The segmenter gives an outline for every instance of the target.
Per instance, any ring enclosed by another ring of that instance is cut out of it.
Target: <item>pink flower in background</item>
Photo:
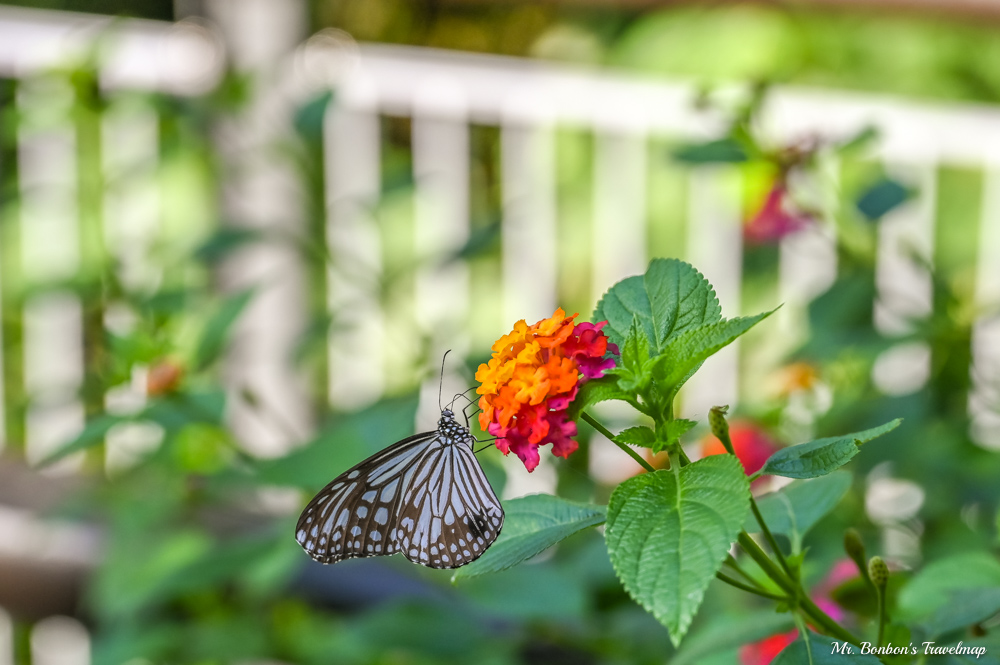
[[[787,183],[780,177],[775,182],[758,212],[744,225],[744,236],[748,242],[759,244],[766,244],[773,243],[788,235],[801,229],[811,222],[811,217],[795,209],[788,194]]]

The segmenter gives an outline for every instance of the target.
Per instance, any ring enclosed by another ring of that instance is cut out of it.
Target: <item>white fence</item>
[[[267,73],[248,118],[219,132],[242,137],[230,157],[252,165],[226,203],[247,226],[296,225],[293,175],[264,154],[286,129],[294,102],[328,86],[337,92],[325,123],[330,307],[341,315],[329,338],[330,393],[337,406],[351,407],[376,399],[391,381],[391,362],[412,351],[401,347],[378,292],[384,247],[376,213],[383,186],[381,118],[388,115],[410,118],[412,137],[414,255],[423,259],[412,296],[413,323],[428,334],[436,356],[449,347],[464,355],[520,318],[535,320],[552,314],[566,279],[583,279],[594,300],[616,279],[641,272],[650,256],[649,229],[660,221],[648,205],[661,181],[651,178],[663,161],[650,147],[657,141],[715,139],[726,121],[718,112],[696,110],[696,85],[505,58],[355,43],[340,33],[321,33],[294,50],[295,29],[285,33],[288,57],[257,53],[234,59]],[[218,83],[225,49],[216,32],[205,25],[126,21],[113,24],[92,17],[3,9],[0,13],[0,76],[22,80],[16,103],[27,119],[18,137],[21,252],[25,280],[43,285],[71,275],[83,265],[74,128],[52,113],[69,94],[36,74],[80,54],[99,36],[105,46],[101,83],[107,87],[149,89],[177,95],[200,94]],[[876,322],[885,333],[905,333],[908,318],[930,314],[931,286],[927,268],[912,259],[912,247],[930,264],[934,255],[936,182],[940,165],[972,166],[985,172],[977,277],[978,300],[987,307],[1000,301],[1000,205],[1000,109],[918,104],[874,96],[777,88],[761,114],[762,131],[778,145],[812,134],[836,139],[875,125],[881,134],[873,156],[902,179],[919,187],[919,197],[882,221],[878,252]],[[197,232],[163,187],[151,185],[159,157],[157,116],[146,109],[122,106],[103,120],[105,220],[102,232],[127,281],[154,284],[163,278],[145,257],[158,239]],[[82,407],[75,396],[84,378],[81,304],[76,296],[56,290],[26,303],[24,373],[31,400],[27,426],[27,457],[37,461],[82,425]],[[296,377],[283,365],[305,295],[290,255],[266,248],[227,269],[231,285],[278,276],[241,325],[254,341],[228,373],[235,387],[248,383],[305,437],[310,427]],[[742,217],[737,170],[719,165],[687,169],[665,165],[685,189],[683,223],[672,253],[693,262],[714,283],[726,315],[741,314]],[[487,307],[469,264],[433,261],[455,251],[470,237],[470,133],[473,126],[495,127],[500,134],[501,260]],[[833,225],[826,223],[782,240],[778,302],[784,301],[775,348],[787,349],[801,333],[802,307],[831,283],[837,271]],[[580,258],[561,249],[557,169],[559,132],[567,126],[593,135],[594,156],[587,231],[590,257]],[[1000,375],[1000,324],[986,317],[974,329],[974,435],[986,446],[1000,445],[1000,418],[992,389]],[[739,347],[732,347],[712,360],[685,391],[683,410],[703,416],[709,406],[739,401]],[[910,345],[887,356],[878,379],[887,390],[910,389],[927,377],[928,350]],[[250,450],[277,455],[294,442],[265,423],[247,421],[238,406],[231,419]],[[139,388],[108,396],[109,408],[135,409],[143,398]],[[70,636],[77,629],[54,623],[39,627],[37,663],[45,662],[44,630]],[[0,615],[0,665],[5,659],[6,619]],[[824,185],[837,187],[836,164],[830,162]],[[250,22],[248,29],[267,34],[269,21]],[[723,90],[716,97],[734,99],[740,90]],[[137,445],[134,430],[120,447]],[[120,323],[111,311],[105,325]],[[482,315],[487,324],[468,325]]]
[[[327,68],[335,73],[339,104],[332,110],[326,139],[330,178],[330,243],[334,256],[357,254],[373,259],[378,256],[377,237],[366,214],[380,191],[378,116],[384,114],[411,117],[414,173],[417,187],[416,238],[437,250],[460,246],[469,233],[468,137],[470,124],[499,126],[501,135],[503,211],[502,322],[548,316],[557,304],[556,229],[555,137],[558,127],[573,126],[594,133],[591,241],[596,248],[588,267],[594,301],[616,279],[641,272],[647,260],[647,228],[658,222],[646,208],[651,139],[699,140],[717,137],[726,119],[717,112],[698,111],[696,86],[505,58],[376,45],[354,45],[321,36],[305,47],[328,50]],[[922,105],[869,95],[776,88],[761,113],[761,132],[777,146],[807,137],[848,138],[871,125],[880,132],[872,157],[919,191],[918,199],[890,214],[881,225],[878,253],[876,323],[886,333],[906,333],[908,320],[930,314],[932,285],[926,267],[933,259],[937,170],[942,165],[972,166],[986,172],[976,292],[985,309],[1000,299],[1000,268],[990,259],[1000,247],[1000,212],[995,194],[1000,160],[1000,111],[994,108],[950,105]],[[735,169],[714,166],[691,169],[687,176],[687,241],[673,252],[693,262],[714,283],[727,316],[741,313],[742,218]],[[803,306],[832,282],[837,271],[833,224],[824,224],[782,240],[779,292],[773,301],[789,303],[781,315],[793,328]],[[334,393],[367,398],[379,392],[379,374],[371,371],[373,359],[381,357],[376,302],[334,282],[337,303],[353,302],[365,324],[335,340],[354,357],[332,365]],[[730,348],[712,360],[686,390],[684,410],[703,415],[711,405],[738,401],[738,349]],[[974,352],[978,390],[972,401],[979,441],[995,446],[999,441],[985,391],[998,378],[995,324],[985,318],[977,325]],[[449,329],[466,320],[467,306],[460,270],[450,275],[426,275],[428,288],[417,288],[417,307],[431,327]],[[888,390],[913,388],[927,376],[929,358],[925,349],[910,346],[888,357],[876,379]],[[837,192],[837,164],[829,163],[823,188]],[[723,90],[716,97],[739,97],[740,90]],[[832,215],[831,201],[818,201],[825,214]]]

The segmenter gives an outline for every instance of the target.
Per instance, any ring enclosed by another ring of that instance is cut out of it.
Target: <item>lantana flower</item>
[[[552,317],[528,326],[524,320],[517,321],[512,331],[494,342],[492,358],[480,366],[476,374],[481,412],[479,419],[482,429],[497,437],[496,445],[505,455],[512,451],[522,460],[529,473],[539,464],[539,445],[552,444],[552,454],[565,458],[577,449],[575,422],[569,419],[567,410],[585,380],[600,377],[615,364],[615,359],[605,356],[608,351],[618,355],[618,349],[600,329],[607,323],[573,323],[578,314],[569,317],[560,307]]]

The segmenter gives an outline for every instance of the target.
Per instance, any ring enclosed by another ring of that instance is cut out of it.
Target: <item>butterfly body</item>
[[[312,499],[301,514],[296,527],[296,540],[312,558],[322,563],[335,563],[344,559],[386,555],[400,552],[412,562],[435,568],[456,568],[471,562],[483,554],[499,534],[504,518],[503,510],[472,450],[474,439],[467,428],[456,422],[451,411],[444,408],[436,430],[408,437],[388,447],[338,476]]]

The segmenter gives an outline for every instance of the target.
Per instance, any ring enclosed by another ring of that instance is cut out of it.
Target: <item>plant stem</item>
[[[764,536],[785,573],[790,578],[794,580],[797,578],[792,572],[775,538],[766,524],[754,498],[751,496],[750,503],[751,509],[759,525]]]
[[[716,572],[716,578],[725,583],[749,593],[763,597],[784,602],[788,602],[789,599],[785,596],[769,592],[765,590],[753,587],[728,576],[721,572]]]
[[[759,587],[763,588],[759,582],[742,568],[736,560],[731,554],[727,554],[726,563],[728,565],[750,583]]]
[[[591,416],[587,412],[583,412],[580,417],[629,455],[647,471],[652,473],[656,470],[639,454],[626,444],[615,441],[615,435],[598,421]]]
[[[860,646],[862,641],[841,626],[824,612],[802,591],[797,582],[785,575],[781,568],[775,564],[747,533],[743,530],[737,538],[741,546],[772,580],[787,593],[790,598],[812,623],[816,627],[826,634],[841,640]]]
[[[883,646],[884,640],[884,634],[886,619],[885,589],[883,588],[877,587],[877,602],[878,622],[877,645],[879,647]]]

